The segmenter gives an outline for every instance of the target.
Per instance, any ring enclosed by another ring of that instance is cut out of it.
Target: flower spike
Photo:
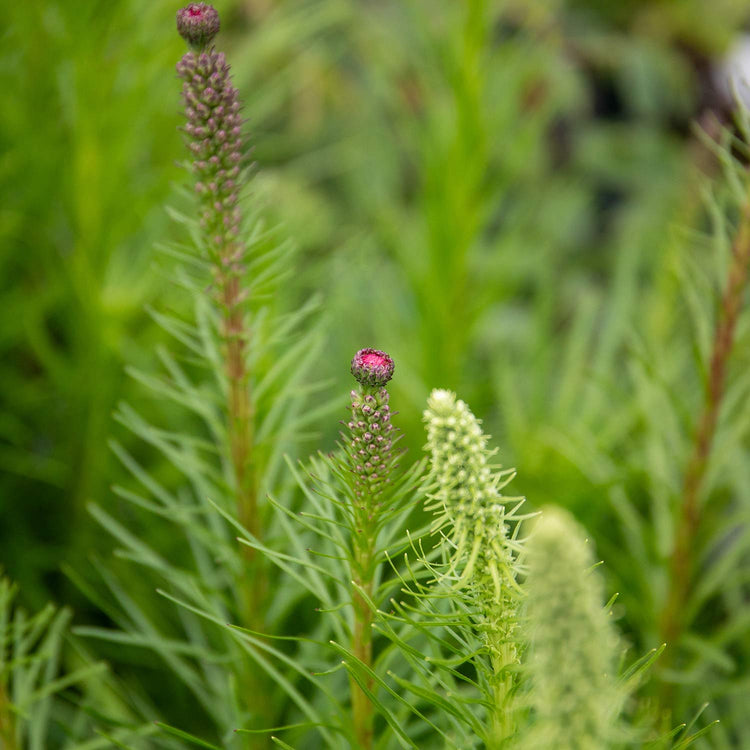
[[[360,389],[351,391],[352,418],[348,423],[350,433],[347,439],[352,469],[356,477],[356,495],[361,498],[365,495],[376,497],[388,482],[393,463],[392,447],[394,442],[394,428],[390,420],[389,394],[385,386],[395,370],[393,360],[383,351],[367,348],[356,352],[351,364],[351,372],[360,384]]]

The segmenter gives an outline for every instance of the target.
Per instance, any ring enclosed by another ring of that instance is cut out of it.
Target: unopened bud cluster
[[[240,105],[237,91],[232,85],[229,69],[224,54],[212,49],[201,52],[189,51],[177,65],[177,73],[183,81],[183,97],[187,122],[184,129],[187,139],[187,145],[193,158],[192,170],[196,179],[195,188],[201,203],[201,226],[211,251],[227,261],[232,261],[232,251],[239,252],[237,238],[239,233],[240,213],[238,206],[240,184],[242,144]]]
[[[365,496],[374,497],[379,494],[388,480],[392,466],[393,428],[388,394],[385,384],[393,374],[393,361],[382,351],[371,349],[362,349],[352,359],[351,371],[360,383],[360,389],[351,391],[351,419],[348,423],[349,433],[348,437],[351,466],[355,476],[355,492],[358,498]]]
[[[427,447],[431,454],[432,476],[436,484],[433,500],[426,508],[437,513],[435,530],[451,527],[450,537],[455,545],[455,563],[465,565],[465,577],[476,583],[488,585],[499,597],[503,583],[514,577],[512,569],[513,560],[507,545],[506,511],[498,486],[500,478],[493,474],[488,462],[491,453],[486,446],[487,439],[475,417],[464,402],[457,399],[454,393],[444,390],[434,390],[428,400],[428,407],[424,414],[427,427]]]
[[[500,491],[504,475],[492,471],[488,461],[492,453],[486,446],[487,440],[478,421],[463,401],[457,400],[454,393],[444,390],[434,390],[428,400],[428,407],[424,414],[427,430],[427,447],[431,456],[431,477],[436,487],[426,508],[437,514],[433,529],[446,535],[452,544],[452,553],[447,575],[459,581],[453,586],[466,587],[479,612],[477,624],[493,657],[499,665],[515,661],[515,649],[509,641],[515,628],[517,605],[517,561],[508,538],[508,514]]]
[[[533,726],[525,746],[534,750],[545,748],[579,748],[583,750],[597,750],[611,746],[621,698],[615,673],[617,646],[616,635],[608,614],[603,607],[603,582],[597,570],[592,567],[595,561],[584,531],[568,513],[556,508],[544,509],[527,543],[528,571],[526,582],[526,630],[529,634],[527,672],[531,686],[528,700],[532,710]]]

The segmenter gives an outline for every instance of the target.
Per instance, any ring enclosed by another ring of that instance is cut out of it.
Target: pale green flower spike
[[[612,746],[614,729],[621,701],[615,670],[618,645],[616,635],[608,613],[603,607],[603,586],[601,577],[593,567],[594,557],[583,528],[566,512],[552,506],[543,512],[526,544],[528,571],[526,582],[525,621],[528,638],[527,676],[530,683],[529,701],[532,723],[531,731],[520,745],[525,750],[548,749],[565,750],[605,750]]]
[[[470,582],[474,587],[491,589],[493,599],[500,599],[505,585],[516,589],[516,564],[513,554],[515,542],[509,539],[507,521],[511,519],[504,504],[509,500],[519,502],[519,498],[504,498],[500,491],[514,476],[514,471],[494,472],[488,461],[494,452],[486,448],[487,437],[483,433],[479,423],[466,404],[449,391],[435,389],[430,395],[424,417],[427,427],[427,447],[431,455],[432,475],[436,488],[426,509],[437,513],[433,531],[442,531],[454,546],[450,570],[452,574],[460,573],[457,586],[461,587]]]
[[[491,700],[489,706],[487,748],[500,748],[514,732],[511,698],[515,687],[515,676],[510,668],[518,662],[515,632],[520,589],[518,583],[520,545],[516,538],[521,518],[515,515],[523,499],[502,497],[501,490],[514,476],[514,471],[494,471],[489,461],[494,452],[486,447],[487,440],[477,420],[466,404],[448,390],[434,390],[428,400],[428,407],[424,414],[428,436],[427,447],[431,455],[431,478],[434,484],[434,491],[426,508],[437,513],[433,530],[441,532],[450,544],[450,559],[440,582],[448,583],[455,589],[464,588],[477,614],[476,626],[481,633],[491,661]],[[509,501],[514,504],[511,510],[505,506]]]

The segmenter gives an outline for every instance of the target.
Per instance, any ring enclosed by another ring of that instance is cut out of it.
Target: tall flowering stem
[[[372,634],[374,585],[378,560],[377,551],[378,521],[385,504],[395,458],[393,454],[394,433],[386,385],[394,372],[394,363],[386,353],[373,349],[362,349],[352,359],[351,371],[359,384],[358,389],[351,391],[351,419],[347,424],[348,434],[344,436],[349,468],[354,477],[353,518],[354,526],[351,571],[354,618],[352,633],[352,652],[366,668],[372,665]],[[367,676],[363,679],[365,690],[352,678],[351,693],[354,731],[358,747],[365,750],[373,746],[373,706],[365,691],[372,692],[374,685],[371,677]]]
[[[424,417],[427,428],[427,445],[431,458],[431,476],[435,488],[427,508],[436,514],[433,530],[448,538],[450,549],[448,568],[443,580],[456,589],[465,589],[473,605],[478,611],[477,626],[482,635],[490,662],[490,701],[486,743],[487,748],[501,748],[515,733],[511,698],[515,688],[514,668],[518,661],[515,632],[520,589],[517,582],[521,545],[510,531],[510,524],[519,520],[514,511],[523,501],[519,498],[505,498],[500,491],[513,477],[513,471],[494,471],[490,463],[493,452],[487,448],[487,440],[479,423],[466,404],[448,390],[433,390]],[[508,501],[515,501],[512,510],[507,507]]]
[[[667,659],[674,660],[674,648],[684,628],[683,616],[693,574],[694,549],[701,522],[700,494],[708,467],[725,387],[728,365],[735,339],[736,330],[750,271],[750,195],[742,207],[739,229],[732,245],[726,286],[721,300],[714,338],[702,411],[695,431],[692,451],[683,477],[682,498],[673,550],[670,562],[669,590],[661,619],[661,631],[663,640],[672,647],[667,652]],[[666,686],[663,697],[665,704],[670,703],[670,688]]]
[[[200,203],[200,226],[212,265],[214,296],[221,312],[221,332],[228,391],[228,432],[239,519],[254,536],[260,537],[262,531],[258,515],[253,443],[253,410],[249,390],[246,356],[249,332],[246,327],[244,308],[246,294],[242,287],[245,247],[239,236],[241,216],[238,204],[242,177],[240,164],[243,148],[238,92],[233,86],[224,54],[216,51],[211,43],[219,28],[219,16],[211,6],[203,3],[193,3],[177,12],[177,29],[191,48],[177,64],[177,74],[183,81],[183,97],[187,122],[184,128],[188,148],[193,158],[190,168],[195,179],[194,189]],[[247,546],[247,555],[252,556],[254,551]]]

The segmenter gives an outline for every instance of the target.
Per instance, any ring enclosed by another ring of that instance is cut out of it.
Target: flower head
[[[177,30],[191,47],[199,49],[205,48],[209,44],[219,31],[220,25],[219,15],[211,5],[204,3],[191,3],[177,12]]]
[[[470,408],[451,391],[437,389],[432,391],[424,417],[427,428],[427,447],[431,455],[432,474],[436,484],[436,491],[427,509],[436,511],[435,530],[450,529],[455,547],[454,563],[466,565],[464,578],[485,584],[499,597],[504,584],[515,578],[513,558],[507,544],[508,529],[505,499],[501,494],[502,476],[493,472],[490,462],[492,452],[487,447],[487,438]]]
[[[362,386],[377,387],[383,387],[391,378],[394,371],[394,362],[385,352],[371,348],[358,350],[351,362],[351,373]]]
[[[224,55],[213,48],[201,51],[196,45],[177,63],[177,74],[183,81],[183,97],[187,122],[184,129],[188,147],[193,158],[191,169],[196,180],[195,189],[201,204],[200,224],[211,255],[222,257],[222,267],[225,271],[240,253],[238,239],[241,218],[238,202],[242,179],[241,168],[243,144],[240,105],[237,89],[232,85],[230,70]],[[187,40],[207,39],[218,30],[218,16],[212,7],[204,4],[192,4],[178,12],[178,28]]]
[[[528,699],[534,719],[525,747],[535,750],[539,748],[577,748],[587,750],[610,747],[622,698],[616,675],[617,636],[608,613],[603,607],[603,582],[598,570],[594,569],[595,558],[584,529],[565,510],[552,507],[544,509],[527,543],[528,571],[526,581],[525,628],[528,651],[525,668],[531,690]]]
[[[451,391],[436,389],[430,395],[424,415],[427,429],[427,447],[431,460],[431,474],[434,490],[425,509],[437,513],[432,529],[448,538],[451,559],[444,575],[455,589],[464,589],[478,612],[477,624],[496,663],[507,665],[516,661],[516,652],[512,637],[516,624],[518,601],[519,547],[514,527],[520,520],[515,512],[523,499],[503,496],[501,490],[513,478],[513,471],[496,471],[491,461],[494,452],[487,447],[488,438],[468,406]]]

